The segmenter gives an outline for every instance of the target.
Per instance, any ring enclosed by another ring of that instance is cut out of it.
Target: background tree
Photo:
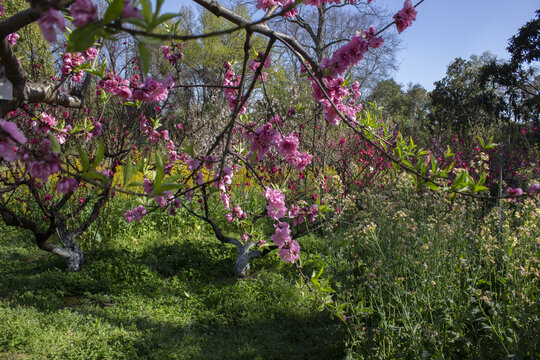
[[[428,117],[430,124],[439,132],[446,130],[455,132],[463,136],[473,127],[494,125],[502,121],[508,121],[507,107],[501,93],[492,87],[484,87],[478,76],[481,67],[494,60],[494,56],[488,53],[484,53],[480,56],[472,55],[469,61],[459,58],[455,59],[448,67],[445,78],[435,83],[435,87],[430,94],[430,113]]]
[[[429,100],[427,91],[419,84],[409,84],[405,91],[402,85],[397,83],[392,79],[388,79],[377,83],[367,97],[367,101],[375,103],[380,106],[380,110],[384,117],[385,121],[390,121],[396,125],[401,132],[410,136],[414,135],[417,140],[421,133],[425,131],[425,125],[428,112],[428,106]]]

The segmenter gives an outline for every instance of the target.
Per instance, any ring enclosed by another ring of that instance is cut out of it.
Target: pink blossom
[[[188,167],[187,165],[188,170],[192,170],[191,171],[195,170],[199,168],[201,163],[200,161],[194,158],[189,159],[187,162]]]
[[[529,186],[528,191],[527,189],[527,194],[530,196],[535,196],[540,190],[540,183],[536,183],[534,184]]]
[[[397,29],[400,34],[407,28],[412,25],[412,22],[416,20],[417,11],[413,5],[411,0],[406,0],[402,9],[396,14],[393,17],[395,21]]]
[[[25,144],[27,141],[26,137],[22,134],[15,123],[10,122],[0,119],[0,157],[7,161],[15,161],[21,156],[14,151],[14,146]]]
[[[35,178],[40,179],[43,183],[47,182],[50,175],[56,173],[60,171],[60,164],[56,161],[49,162],[47,161],[30,161],[30,163],[28,166],[28,170],[31,176]]]
[[[41,16],[38,20],[38,24],[46,41],[51,43],[56,41],[56,35],[57,31],[65,32],[65,20],[63,16],[56,10],[51,8]]]
[[[282,218],[287,213],[287,209],[285,206],[285,196],[279,189],[275,190],[267,186],[263,194],[269,202],[266,208],[268,212],[268,216],[275,220]]]
[[[295,205],[291,205],[289,209],[288,216],[291,218],[295,218],[299,213],[299,207]]]
[[[118,96],[126,100],[130,99],[132,96],[132,92],[130,88],[126,86],[118,86],[113,93]]]
[[[202,172],[198,172],[196,175],[196,184],[198,185],[202,185],[204,182],[204,176]]]
[[[247,233],[243,233],[241,237],[241,239],[244,243],[248,243],[247,242],[249,238],[248,239],[248,235]]]
[[[292,239],[290,235],[290,226],[288,223],[282,222],[277,223],[279,224],[274,224],[275,232],[271,237],[272,242],[279,248],[282,248],[288,244]]]
[[[299,143],[298,138],[292,133],[287,136],[288,137],[283,137],[279,142],[277,147],[279,152],[285,157],[289,156],[294,155],[299,151],[297,151]]]
[[[11,33],[6,36],[6,38],[11,46],[15,45],[20,37],[17,33]]]
[[[65,178],[57,183],[57,191],[60,196],[61,193],[65,194],[70,192],[74,192],[78,189],[79,185],[78,181],[76,179],[72,178]]]
[[[0,158],[1,158],[6,161],[10,162],[19,159],[20,155],[15,152],[13,147],[14,146],[8,143],[0,141]]]
[[[232,184],[232,181],[234,174],[233,170],[229,167],[228,166],[224,168],[223,173],[223,179],[225,183],[229,185]]]
[[[246,132],[246,138],[251,140],[250,149],[248,153],[248,157],[252,157],[255,152],[257,154],[254,162],[260,162],[268,152],[272,145],[278,145],[281,139],[281,134],[277,130],[273,129],[271,123],[267,123],[260,127],[254,132]]]
[[[151,181],[147,178],[144,178],[142,186],[143,186],[143,190],[148,194],[152,193],[153,191],[153,185]]]
[[[133,209],[133,213],[139,222],[141,222],[142,218],[146,213],[146,210],[143,205],[139,205],[139,206]]]
[[[230,195],[226,193],[221,193],[220,196],[225,208],[225,209],[229,210],[230,208]]]
[[[142,16],[137,8],[131,6],[131,0],[124,0],[124,8],[121,16],[124,18],[142,18]]]
[[[518,197],[523,195],[523,190],[520,188],[513,188],[509,187],[506,189],[509,196],[512,197]]]
[[[312,155],[308,153],[304,152],[302,153],[297,153],[293,156],[287,157],[286,160],[293,166],[298,170],[301,171],[308,165],[310,164],[312,159]]]
[[[58,122],[56,118],[44,112],[42,112],[41,115],[43,123],[47,125],[49,127],[54,127],[57,123]]]
[[[94,23],[98,21],[97,9],[92,2],[92,0],[76,0],[74,4],[70,7],[70,12],[73,17],[73,22],[77,27],[81,27],[85,26],[88,22]]]
[[[318,216],[319,210],[317,206],[318,205],[313,204],[310,208],[309,210],[308,219],[309,222],[315,222],[316,217]]]
[[[204,159],[204,165],[206,169],[211,170],[216,162],[217,162],[217,158],[214,156],[205,156]]]
[[[96,48],[92,47],[90,47],[84,53],[84,55],[88,60],[92,60],[97,57],[98,53],[98,51]]]
[[[130,223],[134,221],[135,220],[135,216],[132,210],[127,210],[124,215],[126,222]]]
[[[140,222],[142,221],[142,217],[146,214],[146,210],[143,205],[139,205],[139,206],[131,210],[127,210],[124,215],[125,218],[128,223],[135,221],[135,219],[139,221]]]
[[[164,207],[168,204],[168,201],[173,199],[174,198],[171,192],[170,191],[166,191],[162,194],[164,195],[157,196],[154,198],[156,201],[159,207],[163,208]]]
[[[286,262],[294,263],[295,261],[299,259],[300,246],[299,245],[296,241],[293,240],[288,243],[288,246],[281,248],[278,252],[278,254],[283,261]]]
[[[15,142],[19,144],[25,144],[27,141],[26,137],[22,133],[18,128],[16,124],[12,122],[9,122],[3,119],[0,119],[0,139],[5,138],[5,140],[10,141],[10,143],[15,144]]]

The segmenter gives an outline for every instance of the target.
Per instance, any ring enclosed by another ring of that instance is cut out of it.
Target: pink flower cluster
[[[131,210],[127,210],[124,215],[125,218],[128,223],[130,223],[138,219],[139,223],[142,221],[142,217],[146,214],[146,209],[141,205],[138,206]]]
[[[56,10],[51,8],[43,14],[38,20],[38,24],[46,41],[51,43],[55,41],[57,36],[57,31],[64,32],[66,31],[65,20],[63,16]]]
[[[63,178],[65,179],[60,180],[57,185],[57,191],[59,195],[62,193],[64,194],[77,191],[79,184],[77,180],[73,178]]]
[[[344,97],[351,95],[355,98],[357,98],[359,94],[358,88],[355,89],[355,85],[353,83],[353,90],[351,91],[343,87],[344,78],[339,77],[335,79],[329,78],[322,78],[326,88],[326,92],[330,99],[328,100],[318,85],[314,82],[312,82],[313,90],[313,97],[321,103],[325,112],[325,120],[331,125],[339,125],[341,119],[338,112],[337,113],[332,105],[333,102],[339,112],[352,121],[355,121],[356,115],[362,108],[361,103],[355,106],[353,101],[350,105],[344,104]]]
[[[268,200],[268,204],[266,208],[268,216],[274,220],[278,220],[283,217],[287,214],[287,209],[285,206],[285,195],[278,189],[273,189],[269,187],[266,187],[263,193],[267,200]]]
[[[280,6],[284,7],[289,6],[294,3],[294,0],[258,0],[256,6],[257,8],[265,11],[275,6]]]
[[[506,190],[508,194],[508,196],[513,198],[515,197],[519,197],[524,195],[524,191],[520,188],[514,188],[508,187]],[[540,191],[540,183],[536,183],[531,185],[530,185],[527,191],[527,195],[532,196],[530,197],[537,195]]]
[[[227,62],[224,67],[226,71],[224,77],[223,84],[226,88],[224,90],[225,95],[228,101],[231,113],[236,108],[237,102],[238,90],[232,87],[238,87],[241,81],[241,76],[237,76],[231,69],[232,68],[231,63]],[[238,114],[245,114],[246,110],[246,103],[239,111]]]
[[[286,159],[289,164],[293,166],[298,170],[302,170],[312,161],[312,156],[305,152],[299,152],[298,149],[299,142],[298,137],[291,133],[288,137],[283,137],[277,130],[273,128],[272,122],[278,123],[282,121],[278,116],[271,118],[271,121],[265,124],[254,131],[245,131],[245,137],[251,141],[248,154],[248,158],[251,158],[256,153],[255,162],[260,162],[270,150],[273,147]]]
[[[97,10],[92,1],[93,0],[76,0],[69,10],[73,18],[73,22],[77,27],[81,27],[85,26],[88,22],[94,23],[98,21],[98,17]]]
[[[124,0],[124,8],[121,17],[126,18],[142,18],[142,16],[139,10],[131,5],[131,0]]]
[[[173,193],[169,191],[165,191],[163,194],[163,195],[156,196],[154,199],[158,205],[158,206],[162,208],[166,206],[167,206],[168,203],[174,199]]]
[[[245,219],[247,218],[247,214],[244,212],[240,206],[237,205],[233,207],[232,208],[231,212],[227,213],[225,216],[226,220],[230,223],[232,223],[233,222],[235,218],[241,219]]]
[[[161,46],[161,50],[164,57],[167,60],[173,65],[176,65],[178,61],[183,59],[184,55],[182,52],[183,47],[182,43],[179,43],[174,46],[173,47],[173,51],[171,54],[171,49],[167,46]]]
[[[27,163],[27,167],[28,171],[31,176],[40,180],[44,183],[48,182],[49,175],[60,172],[61,168],[60,160],[58,154],[52,152],[52,145],[48,139],[44,139],[42,143],[39,152],[41,156],[40,160],[31,159],[28,154],[24,154],[23,158]]]
[[[95,48],[91,47],[83,53],[65,53],[63,57],[63,65],[61,70],[63,75],[73,74],[72,79],[73,82],[80,83],[82,79],[83,72],[77,68],[87,61],[91,61],[97,57],[99,51]]]
[[[219,180],[219,181],[214,182],[214,186],[218,188],[222,193],[226,193],[227,189],[227,185],[231,185],[233,180],[234,172],[230,167],[226,166],[223,170],[223,175]],[[217,180],[219,178],[219,174],[216,174],[213,178]]]
[[[168,93],[168,89],[174,86],[174,81],[169,75],[164,83],[153,79],[150,76],[145,79],[144,83],[140,83],[138,75],[132,77],[128,80],[122,78],[110,71],[107,76],[107,77],[99,81],[98,86],[107,92],[111,93],[122,98],[127,101],[136,100],[147,102],[160,101],[167,99]]]
[[[324,77],[335,78],[339,75],[343,74],[349,67],[357,64],[364,58],[365,54],[370,48],[375,49],[379,47],[383,44],[383,39],[376,36],[376,32],[374,26],[371,26],[369,31],[357,32],[355,37],[354,35],[349,42],[334,52],[331,58],[324,58],[321,62],[320,68],[325,72]]]
[[[412,4],[411,0],[406,0],[402,9],[396,13],[393,17],[395,21],[397,29],[400,34],[407,28],[412,25],[412,22],[416,20],[417,12],[415,8]]]
[[[11,46],[15,45],[20,37],[17,33],[11,33],[6,36],[6,38],[8,42]]]
[[[278,254],[283,261],[293,263],[299,258],[300,247],[298,243],[294,240],[292,238],[290,234],[290,227],[288,223],[282,222],[278,222],[278,224],[274,224],[275,229],[275,233],[271,237],[272,242],[278,247]]]
[[[340,122],[340,117],[332,105],[335,104],[338,111],[350,119],[354,120],[357,112],[361,111],[361,105],[354,106],[354,100],[348,105],[343,102],[344,96],[352,95],[355,100],[359,95],[358,84],[353,84],[353,92],[349,91],[342,86],[344,81],[340,76],[350,67],[355,65],[363,59],[366,53],[370,48],[374,49],[380,47],[383,43],[382,38],[376,36],[375,28],[371,26],[369,31],[357,32],[357,35],[352,37],[350,41],[339,49],[335,51],[331,58],[324,58],[321,62],[320,68],[323,72],[323,81],[327,91],[330,100],[326,99],[324,93],[315,82],[311,82],[314,89],[313,96],[322,104],[325,111],[325,118],[328,123],[332,125],[338,125]]]
[[[251,60],[249,67],[253,72],[256,72],[262,61],[265,55],[265,53],[258,53],[257,59]],[[272,65],[271,64],[270,56],[268,56],[265,61],[263,68],[268,68]],[[261,72],[262,80],[264,83],[267,79],[267,73],[263,72]]]
[[[293,225],[296,226],[304,222],[305,219],[312,223],[315,222],[319,212],[319,210],[316,204],[314,204],[310,207],[305,206],[301,208],[291,204],[288,214],[289,217],[293,219]]]
[[[14,161],[20,158],[20,154],[16,150],[19,145],[24,145],[27,141],[26,137],[24,136],[15,123],[6,121],[4,119],[0,119],[0,156],[3,160],[8,161]]]
[[[272,128],[272,123],[266,123],[255,131],[246,131],[245,136],[247,139],[251,141],[250,148],[248,155],[248,158],[251,158],[256,152],[255,162],[260,162],[266,155],[271,149],[271,145],[279,143],[281,136],[279,132]]]

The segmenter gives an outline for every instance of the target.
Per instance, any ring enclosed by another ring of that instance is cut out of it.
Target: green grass
[[[540,208],[538,199],[514,203],[505,201],[502,206],[489,208],[471,200],[459,199],[451,205],[434,193],[428,196],[410,193],[405,185],[390,192],[365,192],[360,201],[363,208],[342,218],[342,224],[301,240],[304,273],[308,275],[324,266],[324,276],[334,289],[333,304],[342,306],[347,319],[344,323],[319,310],[313,295],[295,285],[299,278],[295,268],[282,262],[275,254],[253,261],[251,275],[245,279],[236,279],[231,271],[235,256],[234,248],[221,245],[213,238],[205,224],[184,216],[172,217],[154,212],[140,224],[126,224],[121,217],[123,206],[112,203],[109,218],[102,219],[80,239],[88,260],[82,272],[66,273],[63,261],[37,249],[25,232],[4,232],[0,248],[0,359],[430,359],[540,359],[540,261]]]
[[[305,297],[295,286],[291,271],[273,256],[256,263],[254,275],[246,280],[236,280],[231,271],[234,258],[231,249],[218,246],[215,241],[202,238],[188,240],[170,239],[167,245],[139,246],[132,250],[116,249],[91,252],[83,272],[66,273],[62,262],[38,250],[18,236],[12,235],[2,240],[0,254],[0,342],[0,359],[286,359],[331,359],[343,357],[345,333],[343,328],[326,313],[317,312],[317,306],[310,297]]]
[[[451,204],[434,194],[428,195],[408,194],[403,190],[395,194],[377,192],[364,194],[363,203],[365,210],[350,218],[348,224],[328,232],[333,241],[315,243],[308,256],[323,257],[335,289],[339,290],[348,315],[349,344],[354,359],[540,359],[540,251],[540,211],[538,199],[519,202],[504,201],[501,207],[485,208],[475,201],[460,199]]]

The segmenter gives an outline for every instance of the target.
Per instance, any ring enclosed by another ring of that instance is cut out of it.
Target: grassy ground
[[[85,269],[79,273],[65,273],[63,264],[51,256],[38,250],[21,236],[12,234],[2,238],[0,250],[0,359],[337,359],[344,355],[344,329],[326,313],[316,311],[317,305],[294,286],[294,274],[273,257],[257,262],[254,276],[245,280],[236,280],[231,273],[233,254],[225,248],[217,247],[215,242],[200,239],[172,240],[167,244],[132,251],[120,249],[90,253]]]
[[[172,218],[156,212],[140,224],[126,224],[121,217],[122,206],[111,208],[108,220],[99,221],[81,241],[88,258],[84,271],[66,274],[64,264],[53,256],[38,250],[25,233],[9,232],[2,227],[0,251],[0,359],[423,359],[540,359],[540,347],[540,211],[539,200],[528,199],[517,203],[505,200],[500,207],[461,198],[449,205],[442,196],[416,194],[405,187],[391,192],[363,193],[359,209],[337,226],[302,240],[302,258],[306,275],[325,265],[324,277],[337,292],[334,296],[335,304],[344,306],[345,324],[320,311],[312,295],[295,286],[298,276],[295,268],[279,260],[275,254],[253,261],[251,277],[237,280],[233,275],[234,249],[220,245],[213,239],[205,225],[184,216]]]

